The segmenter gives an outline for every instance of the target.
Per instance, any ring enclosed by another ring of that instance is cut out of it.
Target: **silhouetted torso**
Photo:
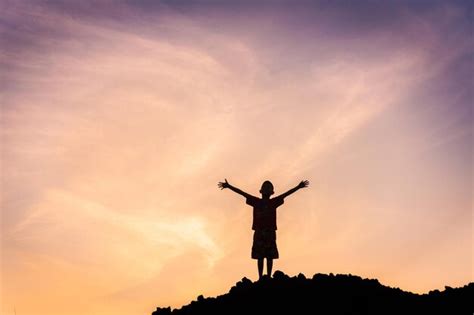
[[[277,230],[276,217],[276,209],[284,203],[284,199],[280,197],[269,199],[263,199],[251,196],[246,199],[246,203],[253,207],[253,219],[252,230]]]

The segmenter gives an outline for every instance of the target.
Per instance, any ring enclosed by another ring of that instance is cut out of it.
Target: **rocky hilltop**
[[[217,314],[221,315],[246,314],[331,314],[335,315],[350,314],[395,314],[399,315],[410,314],[419,314],[474,315],[474,282],[459,288],[446,287],[443,291],[436,290],[421,295],[385,286],[373,279],[365,279],[352,275],[315,274],[312,278],[306,278],[302,273],[295,277],[290,277],[277,270],[272,278],[267,277],[255,282],[244,278],[233,286],[228,293],[215,297],[208,297],[198,296],[196,300],[178,309],[165,308],[159,307],[151,315],[178,315]]]

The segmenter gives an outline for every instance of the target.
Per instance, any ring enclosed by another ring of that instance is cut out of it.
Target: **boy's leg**
[[[272,274],[273,261],[273,258],[267,258],[267,273],[270,278]]]
[[[258,258],[257,265],[258,263],[258,269],[259,279],[261,279],[263,275],[263,269],[264,259],[262,258]]]

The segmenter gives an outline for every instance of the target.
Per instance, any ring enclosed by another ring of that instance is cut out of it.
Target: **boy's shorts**
[[[278,259],[279,255],[276,243],[276,230],[255,230],[253,238],[253,243],[251,255],[252,259],[258,259],[265,258]]]

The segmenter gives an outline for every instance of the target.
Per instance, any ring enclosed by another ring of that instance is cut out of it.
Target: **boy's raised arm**
[[[226,178],[224,182],[220,182],[219,181],[218,186],[221,190],[225,188],[228,188],[233,191],[245,197],[246,198],[253,197],[253,196],[243,191],[238,188],[233,186],[229,183],[228,182]]]
[[[283,199],[292,194],[298,190],[302,188],[304,188],[308,186],[309,185],[309,181],[307,180],[303,180],[305,181],[302,181],[295,187],[282,194],[275,198],[283,198]]]

